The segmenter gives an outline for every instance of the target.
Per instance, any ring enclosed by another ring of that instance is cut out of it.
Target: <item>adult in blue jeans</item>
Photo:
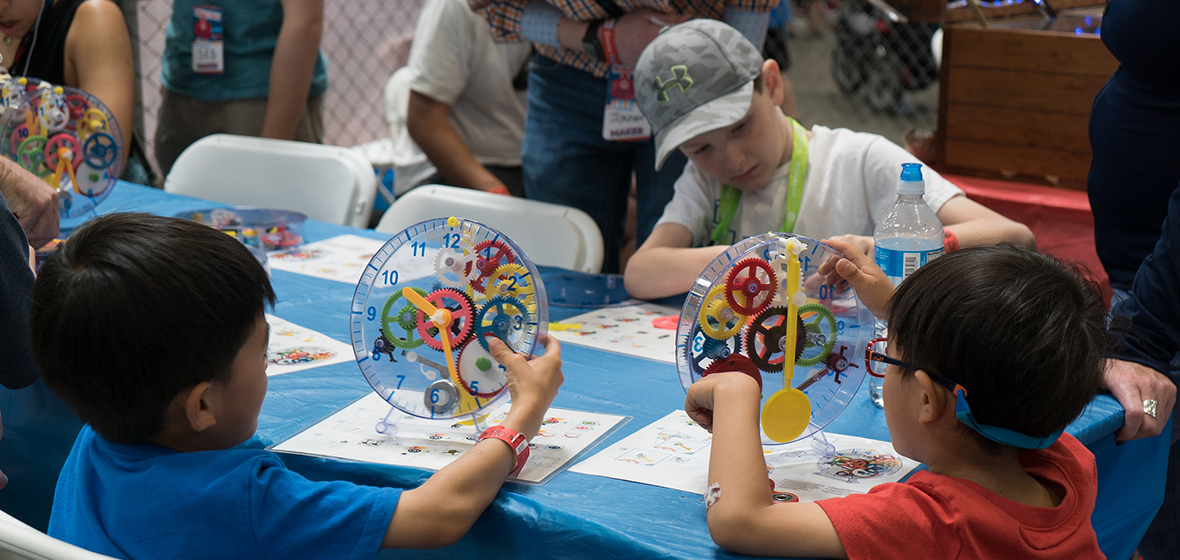
[[[679,23],[696,16],[721,19],[743,32],[756,46],[763,43],[769,15],[777,0],[566,0],[468,0],[473,9],[487,18],[494,39],[500,42],[532,41],[538,53],[530,67],[528,106],[522,150],[523,181],[527,198],[573,206],[590,214],[602,232],[605,251],[603,272],[619,272],[629,190],[633,173],[637,182],[638,214],[637,244],[644,242],[673,193],[673,186],[686,161],[680,153],[669,159],[659,172],[654,171],[654,143],[649,139],[623,141],[605,139],[604,122],[609,95],[625,98],[629,83],[619,70],[632,67],[643,49],[664,25]]]

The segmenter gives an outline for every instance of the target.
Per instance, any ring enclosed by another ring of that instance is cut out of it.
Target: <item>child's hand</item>
[[[829,239],[824,242],[844,254],[845,259],[831,259],[820,265],[819,274],[827,276],[829,283],[836,285],[841,279],[847,281],[856,291],[860,299],[876,318],[882,319],[886,316],[888,302],[894,291],[894,287],[884,272],[853,244],[835,239]]]
[[[716,393],[721,390],[749,391],[758,400],[759,389],[756,381],[747,374],[739,372],[724,372],[711,374],[693,383],[688,390],[685,403],[685,411],[690,418],[711,433],[713,428],[714,408]]]
[[[497,361],[507,369],[507,388],[511,396],[514,406],[519,405],[542,414],[548,409],[564,379],[561,369],[561,358],[560,345],[554,337],[546,337],[544,355],[526,361],[522,355],[515,353],[496,337],[488,337],[490,353]]]
[[[861,252],[867,256],[872,256],[875,249],[875,242],[873,236],[866,236],[849,234],[834,236],[824,241],[826,243],[835,247],[832,243],[834,242],[846,244],[854,246]]]

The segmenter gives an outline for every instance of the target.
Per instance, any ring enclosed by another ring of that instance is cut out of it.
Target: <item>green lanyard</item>
[[[807,168],[808,146],[806,131],[799,123],[790,117],[786,117],[793,126],[794,138],[789,170],[788,183],[787,207],[782,232],[792,232],[798,217]],[[719,220],[711,235],[711,239],[714,244],[722,244],[726,233],[734,216],[741,197],[741,191],[725,183],[722,188],[718,211]]]

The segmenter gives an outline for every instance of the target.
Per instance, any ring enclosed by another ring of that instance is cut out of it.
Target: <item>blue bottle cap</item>
[[[902,181],[923,181],[922,171],[921,173],[922,164],[918,163],[902,163],[902,171],[900,179]]]
[[[923,195],[925,186],[921,171],[922,165],[917,163],[904,163],[900,178],[899,179],[897,189],[899,195],[908,196]]]

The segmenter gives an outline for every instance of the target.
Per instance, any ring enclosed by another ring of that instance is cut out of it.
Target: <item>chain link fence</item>
[[[862,0],[791,0],[791,21],[783,25],[785,40],[777,40],[774,31],[767,36],[766,55],[790,62],[786,74],[794,89],[800,119],[805,125],[815,124],[876,133],[904,146],[904,133],[909,129],[933,131],[937,123],[938,85],[938,67],[931,43],[938,25],[904,22],[879,3]]]
[[[321,48],[328,60],[329,88],[324,103],[325,143],[351,147],[389,136],[383,106],[383,90],[385,82],[395,69],[405,65],[422,0],[330,0],[325,3]],[[123,0],[125,12],[129,12],[127,4],[134,4],[134,14],[127,14],[137,46],[140,72],[140,104],[142,108],[142,133],[154,165],[153,140],[160,101],[160,71],[166,30],[172,11],[172,0]]]
[[[935,25],[896,23],[881,7],[866,0],[790,0],[791,20],[780,7],[771,23],[777,28],[768,35],[766,54],[778,59],[792,82],[802,122],[878,133],[900,144],[904,131],[911,127],[933,131],[937,118],[937,70],[929,43]],[[423,0],[332,0],[325,2],[324,25],[321,48],[327,57],[330,87],[325,100],[325,143],[351,147],[382,139],[388,135],[383,106],[383,87],[392,72],[406,63],[414,28]],[[153,139],[160,100],[160,73],[165,34],[172,8],[172,0],[121,0],[138,47],[142,122],[137,122],[154,163]]]

